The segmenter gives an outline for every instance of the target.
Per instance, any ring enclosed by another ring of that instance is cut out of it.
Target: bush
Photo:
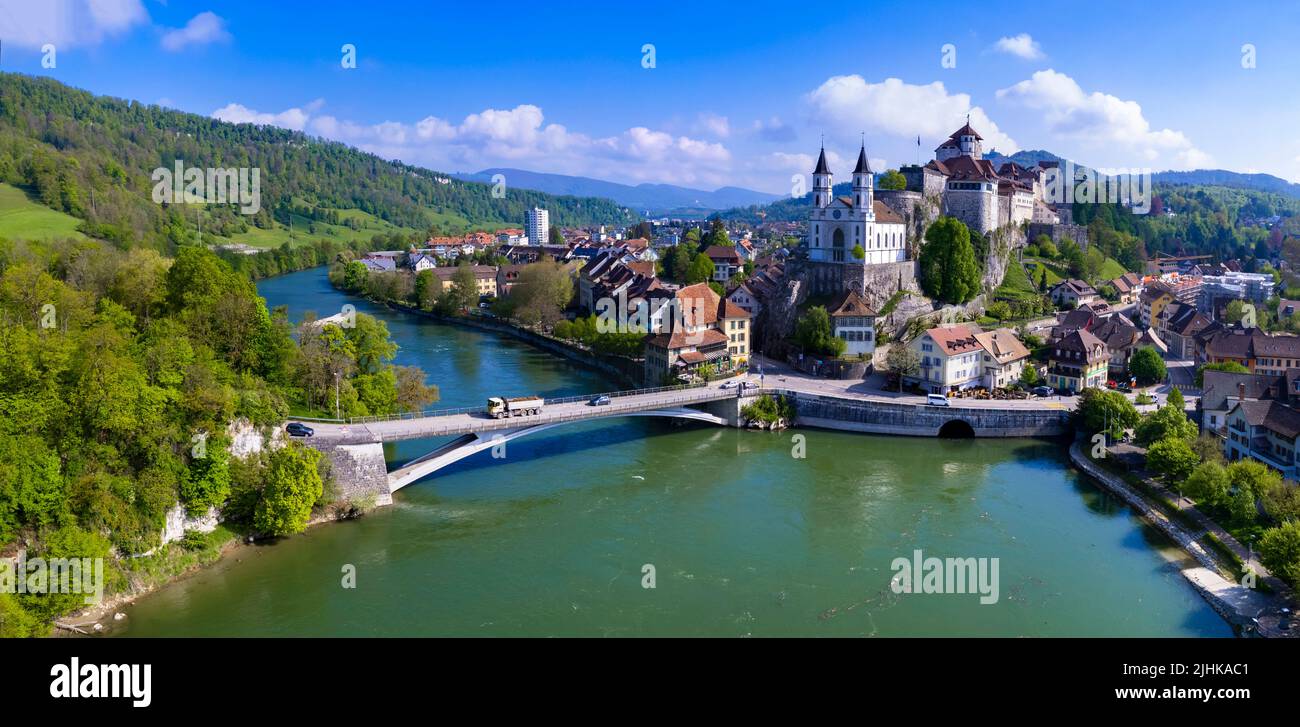
[[[746,420],[757,421],[770,425],[781,419],[789,421],[794,417],[794,409],[792,403],[783,396],[775,397],[765,394],[743,407],[741,413]]]

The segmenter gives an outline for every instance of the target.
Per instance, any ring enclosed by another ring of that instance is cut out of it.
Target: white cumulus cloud
[[[446,171],[473,171],[494,166],[515,166],[537,171],[588,176],[630,183],[651,181],[712,187],[730,183],[731,153],[722,144],[638,126],[610,136],[594,136],[569,130],[563,124],[547,123],[541,107],[525,103],[509,109],[487,109],[466,115],[459,123],[431,115],[412,123],[397,121],[363,124],[318,113],[324,102],[319,102],[278,112],[262,112],[234,102],[214,111],[211,115],[225,121],[276,125],[347,143],[383,157]]]
[[[127,32],[137,25],[149,23],[149,15],[140,0],[0,0],[0,37],[5,43],[24,48],[38,48],[50,42],[60,49],[78,46],[95,45],[109,37]]]
[[[949,93],[941,82],[919,85],[906,83],[897,78],[888,78],[879,83],[870,83],[857,74],[831,77],[807,96],[815,118],[841,134],[856,134],[860,131],[867,133],[869,146],[873,133],[906,138],[922,137],[924,141],[932,142],[945,138],[964,124],[968,114],[972,125],[983,137],[986,150],[994,149],[1005,154],[1012,154],[1019,150],[1019,145],[996,125],[980,107],[972,105],[970,95],[961,93]]]
[[[1135,167],[1164,165],[1170,168],[1183,169],[1206,167],[1212,164],[1210,156],[1198,149],[1183,132],[1170,129],[1154,129],[1145,117],[1139,103],[1096,91],[1087,93],[1070,76],[1049,69],[1034,73],[1031,78],[996,92],[998,98],[1042,113],[1049,131],[1069,140],[1075,141],[1105,157],[1102,162],[1114,166]]]
[[[176,52],[191,46],[199,46],[217,42],[225,42],[231,38],[226,29],[226,21],[211,11],[205,11],[192,17],[184,27],[170,30],[163,34],[161,41],[162,48],[168,51]]]
[[[995,43],[994,48],[1001,52],[1027,60],[1036,60],[1045,57],[1038,43],[1027,33],[1021,33],[1014,36],[1002,37]]]
[[[323,105],[323,99],[318,99],[303,107],[294,107],[278,113],[267,113],[259,112],[237,103],[231,103],[212,112],[211,116],[220,120],[235,123],[248,123],[262,125],[272,125],[296,131],[303,131],[313,113]]]

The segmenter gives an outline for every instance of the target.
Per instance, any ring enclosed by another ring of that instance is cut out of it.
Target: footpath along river
[[[648,419],[624,419],[563,427],[510,443],[504,460],[477,454],[397,493],[395,505],[352,522],[319,526],[298,537],[240,550],[239,555],[137,601],[119,634],[131,636],[369,635],[782,636],[1232,636],[1232,631],[1178,573],[1190,563],[1180,551],[1069,466],[1064,441],[917,439],[807,430],[767,433]],[[348,303],[385,321],[401,349],[396,362],[421,366],[441,389],[440,407],[473,406],[496,394],[562,396],[618,388],[612,381],[511,339],[436,323],[338,293],[320,268],[262,281],[258,288],[271,306],[287,305],[295,321],[308,309],[327,316]],[[998,601],[984,606],[976,594],[894,595],[889,588],[894,558],[911,558],[917,548],[927,557],[998,558]],[[399,464],[431,449],[430,442],[404,442],[387,447],[389,463]],[[806,435],[806,458],[793,458],[791,436]],[[356,589],[342,587],[344,565],[356,567]],[[656,588],[641,587],[646,563],[655,566]]]

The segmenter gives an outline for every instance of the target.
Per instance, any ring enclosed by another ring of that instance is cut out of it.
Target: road
[[[313,431],[312,443],[331,444],[405,440],[449,436],[474,432],[495,431],[545,424],[594,419],[623,414],[704,403],[737,396],[737,390],[717,383],[704,387],[614,396],[608,405],[590,406],[586,396],[545,405],[542,414],[500,419],[491,418],[485,413],[487,407],[456,410],[433,416],[412,416],[360,423],[308,422]]]

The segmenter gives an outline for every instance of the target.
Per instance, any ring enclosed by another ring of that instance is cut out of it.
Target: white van
[[[947,407],[949,406],[949,402],[946,396],[938,394],[927,394],[926,405]]]

